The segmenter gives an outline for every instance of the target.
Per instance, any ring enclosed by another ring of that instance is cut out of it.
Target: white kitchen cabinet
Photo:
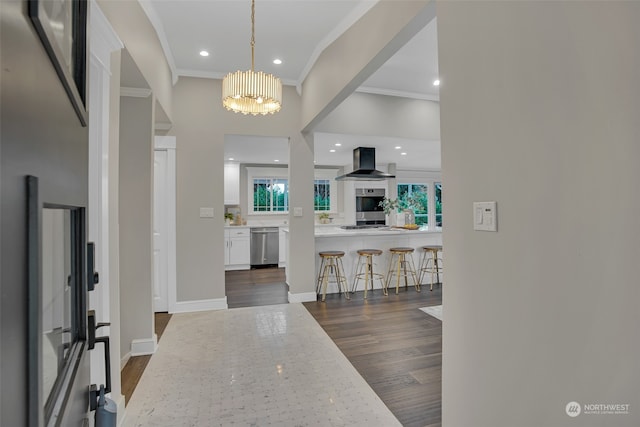
[[[235,163],[224,163],[224,205],[239,205],[240,191],[240,171],[239,164]]]
[[[280,229],[279,227],[279,267],[284,267],[286,264],[286,234],[281,227]]]
[[[233,228],[225,229],[225,270],[241,270],[250,268],[250,228],[248,227]]]

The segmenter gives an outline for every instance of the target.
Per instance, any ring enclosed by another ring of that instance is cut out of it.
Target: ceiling
[[[155,27],[168,58],[175,78],[187,76],[222,78],[229,72],[249,69],[251,65],[250,37],[251,33],[251,0],[139,0]],[[255,69],[279,76],[285,84],[299,87],[321,52],[374,5],[376,0],[256,0],[255,13]],[[359,91],[421,99],[438,100],[438,88],[431,83],[438,77],[436,20],[429,24],[365,81]],[[411,169],[440,169],[439,142],[415,141],[328,134],[315,134],[316,164],[339,165],[351,164],[352,148],[359,146],[376,146],[377,160],[384,163],[397,160],[398,168]],[[259,162],[248,156],[258,151],[264,158],[265,149],[243,151],[236,145],[235,158],[243,162],[267,163],[267,158]],[[274,138],[266,138],[260,142],[262,147],[279,146]],[[396,145],[406,148],[407,155],[399,158]],[[256,138],[238,137],[234,141],[244,140],[246,144]],[[208,57],[199,56],[201,49],[210,52]],[[274,65],[272,61],[277,58],[282,60],[282,65]],[[279,140],[283,150],[287,150],[286,141]],[[437,154],[437,161],[426,160]],[[339,140],[343,147],[333,146]],[[341,150],[330,154],[329,149]],[[225,158],[235,154],[226,152]]]

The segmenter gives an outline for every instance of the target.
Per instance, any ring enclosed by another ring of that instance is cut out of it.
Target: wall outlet
[[[294,207],[293,216],[296,217],[301,217],[303,216],[303,212],[302,207]]]

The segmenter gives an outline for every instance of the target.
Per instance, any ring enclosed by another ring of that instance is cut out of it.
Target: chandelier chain
[[[250,41],[251,47],[251,70],[254,71],[254,59],[255,37],[255,0],[252,0],[251,15],[251,43]]]

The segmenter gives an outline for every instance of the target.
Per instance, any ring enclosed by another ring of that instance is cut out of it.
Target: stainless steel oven
[[[380,205],[385,196],[385,188],[358,188],[356,191],[356,225],[385,224],[385,217],[383,209]]]

